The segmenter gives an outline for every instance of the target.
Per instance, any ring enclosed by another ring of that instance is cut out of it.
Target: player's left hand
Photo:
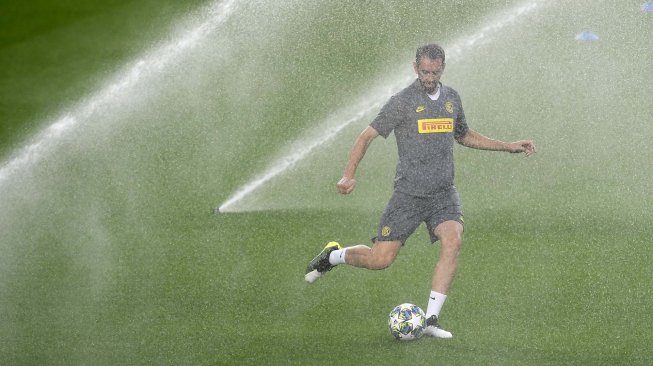
[[[532,140],[521,140],[510,143],[509,148],[510,153],[520,153],[524,152],[525,156],[529,156],[536,153],[536,148]]]

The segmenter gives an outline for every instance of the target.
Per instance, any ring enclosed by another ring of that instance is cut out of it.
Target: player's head
[[[427,57],[432,60],[441,59],[443,64],[445,63],[445,53],[442,47],[436,44],[428,44],[418,48],[416,52],[415,63],[419,63],[422,57]]]
[[[445,52],[438,44],[428,44],[418,48],[416,54],[414,68],[421,84],[428,93],[433,93],[436,89],[445,67]]]

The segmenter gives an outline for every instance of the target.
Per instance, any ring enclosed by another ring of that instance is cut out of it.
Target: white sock
[[[443,305],[447,297],[448,296],[432,290],[429,299],[426,314],[427,319],[432,315],[435,315],[439,317],[440,312]]]
[[[335,265],[347,263],[345,261],[345,253],[347,249],[348,248],[343,248],[345,249],[335,250],[330,253],[329,260],[330,264]]]

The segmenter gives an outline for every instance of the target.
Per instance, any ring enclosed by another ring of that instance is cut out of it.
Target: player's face
[[[418,63],[414,63],[414,68],[419,80],[427,93],[432,94],[436,89],[445,66],[441,59],[431,59],[427,57],[421,57]]]

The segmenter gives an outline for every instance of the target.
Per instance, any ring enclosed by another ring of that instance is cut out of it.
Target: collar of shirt
[[[431,100],[436,101],[434,100],[438,100],[441,93],[441,85],[439,82],[435,93],[433,94],[427,94]]]

